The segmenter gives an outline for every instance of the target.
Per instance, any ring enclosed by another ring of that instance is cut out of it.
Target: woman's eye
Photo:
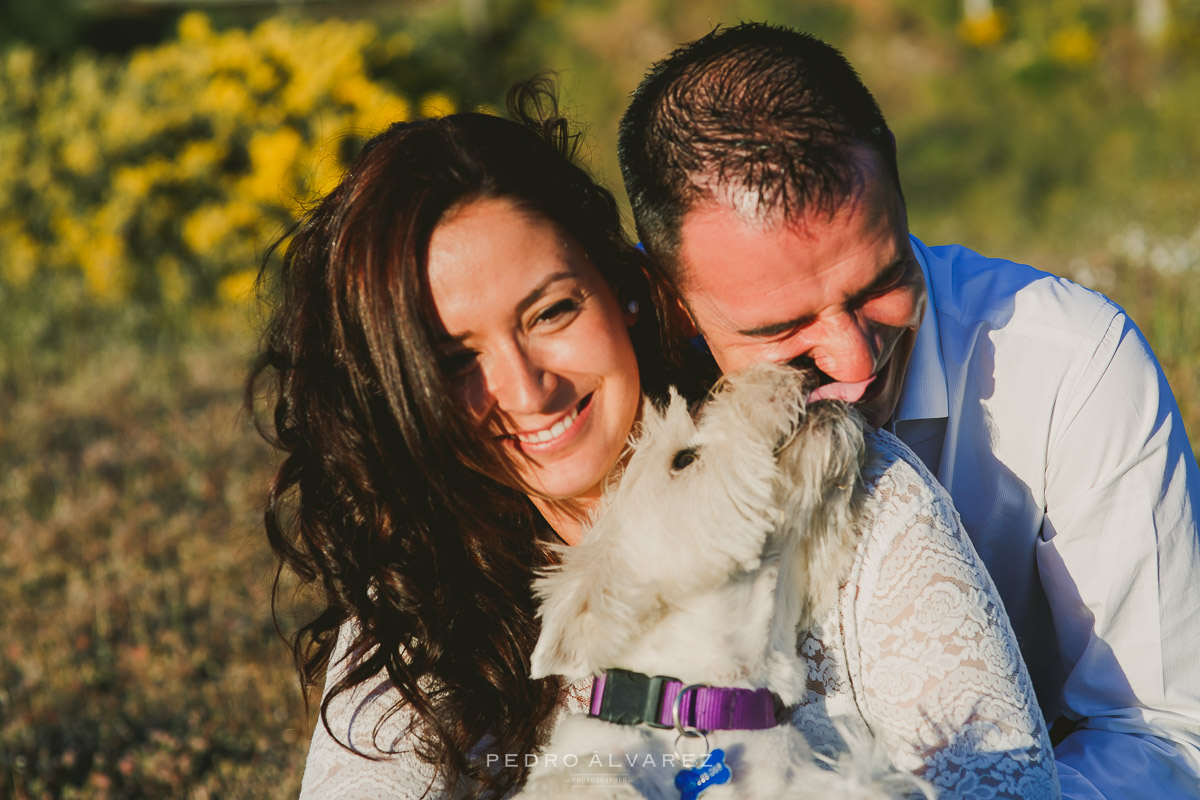
[[[553,322],[564,318],[576,312],[579,308],[579,301],[573,299],[566,299],[556,302],[537,315],[536,322]]]
[[[472,351],[463,351],[442,355],[439,359],[439,365],[443,373],[449,377],[454,378],[463,377],[473,371],[477,363],[478,358],[476,353]]]

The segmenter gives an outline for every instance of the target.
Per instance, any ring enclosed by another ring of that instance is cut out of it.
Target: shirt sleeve
[[[1051,746],[1018,645],[1000,600],[945,493],[924,468],[898,459],[877,482],[872,501],[852,617],[855,630],[846,639],[851,652],[856,638],[859,657],[858,701],[865,719],[902,769],[910,769],[930,781],[941,798],[1057,798],[1058,784]],[[895,442],[896,454],[904,447]]]
[[[437,777],[433,767],[420,759],[413,750],[411,735],[412,714],[403,709],[388,715],[400,697],[385,674],[334,697],[329,706],[327,715],[329,730],[319,718],[312,736],[301,787],[300,800],[371,800],[382,797],[404,800],[446,797],[445,786]],[[343,625],[329,668],[325,691],[344,675],[354,656],[346,657],[353,632],[350,622]]]
[[[1053,432],[1047,459],[1045,520],[1037,547],[1038,570],[1050,606],[1067,677],[1058,703],[1062,713],[1079,726],[1056,747],[1065,795],[1072,797],[1137,798],[1200,798],[1200,580],[1200,549],[1196,513],[1200,503],[1200,475],[1171,390],[1145,339],[1129,319],[1116,308],[1096,338],[1098,344],[1079,380],[1060,392],[1061,422]]]

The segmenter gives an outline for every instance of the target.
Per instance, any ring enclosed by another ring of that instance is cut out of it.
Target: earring
[[[640,308],[639,304],[637,300],[630,300],[626,305],[626,309],[631,315],[635,315],[639,312]]]

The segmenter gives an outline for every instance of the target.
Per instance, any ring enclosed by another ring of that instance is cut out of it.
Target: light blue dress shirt
[[[959,246],[927,247],[913,237],[912,247],[924,271],[929,299],[892,427],[946,486],[1005,603],[1048,722],[1062,715],[1080,724],[1056,749],[1064,797],[1153,798],[1200,797],[1200,475],[1174,397],[1145,339],[1121,309],[1102,295],[1027,266],[985,257]]]

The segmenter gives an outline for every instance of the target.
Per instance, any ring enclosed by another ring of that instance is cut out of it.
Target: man
[[[908,234],[893,137],[874,99],[839,52],[812,37],[783,29],[751,24],[716,32],[678,50],[654,67],[635,93],[621,126],[619,155],[642,242],[678,295],[723,371],[765,360],[815,365],[823,379],[814,395],[856,402],[870,423],[889,428],[910,445],[949,491],[1006,604],[1048,722],[1062,739],[1055,748],[1064,795],[1071,797],[1200,797],[1200,476],[1170,388],[1142,335],[1118,307],[1100,295],[1029,267],[983,257],[961,247],[928,247]]]

